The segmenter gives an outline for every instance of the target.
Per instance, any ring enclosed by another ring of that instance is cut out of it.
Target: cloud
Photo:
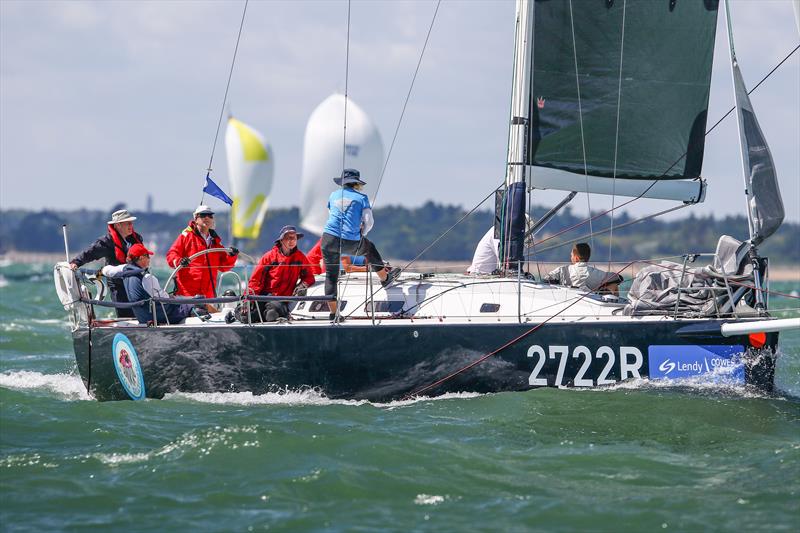
[[[197,203],[221,107],[243,3],[224,1],[186,2],[32,2],[2,0],[0,10],[0,207],[107,207],[123,199],[133,208],[143,207],[147,193],[154,195],[156,209],[183,210]],[[442,2],[380,193],[380,204],[420,205],[429,199],[470,207],[503,179],[505,163],[513,40],[514,2]],[[299,205],[297,181],[301,169],[303,133],[308,115],[328,94],[345,89],[346,3],[337,1],[250,2],[229,95],[231,111],[266,135],[276,154],[276,183],[271,206]],[[433,13],[434,2],[355,2],[351,5],[350,58],[347,88],[351,97],[375,119],[388,150]],[[800,106],[798,102],[800,61],[795,56],[751,97],[777,163],[790,219],[800,220],[800,155]],[[732,1],[737,49],[746,81],[752,86],[799,41],[788,1]],[[696,214],[743,213],[744,203],[734,121],[729,120],[709,137],[704,171],[710,181],[709,197]],[[710,120],[722,115],[732,103],[723,27],[719,27]],[[225,160],[220,137],[214,165],[219,183],[226,184]],[[534,202],[550,201],[552,195],[536,193]],[[653,205],[643,202],[632,211],[650,211]],[[593,209],[609,199],[592,198]]]

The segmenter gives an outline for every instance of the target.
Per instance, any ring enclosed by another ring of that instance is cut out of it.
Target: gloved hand
[[[229,249],[228,255],[231,256],[236,256],[240,253],[239,252],[238,248],[231,246]]]
[[[293,295],[298,296],[306,296],[307,294],[307,290],[308,286],[303,282],[301,282],[294,290]]]
[[[179,263],[181,267],[188,267],[190,263],[189,259],[186,257],[182,257]]]

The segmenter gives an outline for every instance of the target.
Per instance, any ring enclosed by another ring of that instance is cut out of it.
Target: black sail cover
[[[701,171],[718,7],[718,0],[536,0],[534,6],[533,64],[531,70],[531,129],[528,157],[529,164],[596,176],[635,179],[681,179],[698,177]]]

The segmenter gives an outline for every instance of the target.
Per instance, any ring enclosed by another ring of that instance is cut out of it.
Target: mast
[[[532,0],[516,0],[516,22],[514,63],[505,188],[505,192],[501,215],[500,246],[500,261],[503,271],[511,268],[518,270],[523,259],[523,253],[526,209],[525,198],[528,134],[530,119],[529,97],[530,93],[530,73],[532,53],[533,31]]]

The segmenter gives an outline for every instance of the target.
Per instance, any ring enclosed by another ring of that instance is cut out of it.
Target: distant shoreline
[[[54,264],[65,259],[64,254],[10,251],[0,256],[0,267],[7,263],[30,264]],[[414,271],[465,272],[469,265],[470,261],[417,261],[410,267]],[[770,268],[770,280],[780,282],[794,282],[800,285],[800,265],[790,265],[772,264]],[[560,265],[552,263],[541,262],[538,266],[542,273],[546,273]],[[154,268],[166,268],[164,257],[154,256],[153,261]],[[611,263],[611,270],[623,268],[627,263]],[[403,266],[408,261],[394,260],[391,264]],[[530,268],[538,275],[533,263]],[[628,269],[628,274],[622,273],[627,278],[631,275]],[[600,263],[597,267],[602,267],[606,263]]]

